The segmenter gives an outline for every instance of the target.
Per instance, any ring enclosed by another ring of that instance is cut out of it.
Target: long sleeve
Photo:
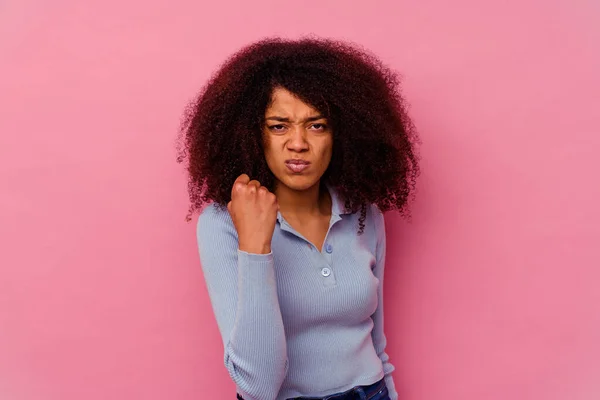
[[[239,250],[237,233],[228,212],[209,204],[203,211],[198,219],[197,235],[200,259],[209,296],[224,346],[224,363],[231,377],[237,385],[239,393],[247,400],[270,400],[276,398],[288,369],[285,332],[278,299],[274,266],[273,254],[252,254]]]
[[[376,255],[376,264],[374,268],[374,275],[379,279],[378,296],[378,306],[375,312],[372,316],[374,323],[372,334],[373,342],[377,353],[382,362],[385,378],[386,385],[388,389],[390,399],[394,400],[398,399],[398,395],[396,391],[392,375],[395,368],[389,361],[389,357],[385,350],[387,343],[386,336],[384,332],[384,310],[383,290],[386,248],[386,241],[385,224],[383,215],[374,205],[372,210],[375,232],[377,238]]]

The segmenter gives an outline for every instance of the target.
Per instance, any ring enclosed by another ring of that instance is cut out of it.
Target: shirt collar
[[[339,216],[343,214],[346,214],[344,205],[343,201],[338,192],[334,187],[327,183],[324,183],[331,197],[332,203],[332,216]]]

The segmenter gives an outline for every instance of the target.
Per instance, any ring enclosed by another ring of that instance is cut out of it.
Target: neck
[[[294,190],[282,184],[278,184],[275,189],[275,193],[279,207],[280,213],[285,216],[295,218],[302,218],[327,215],[331,214],[331,199],[326,189],[321,189],[319,182],[308,189],[300,191]]]

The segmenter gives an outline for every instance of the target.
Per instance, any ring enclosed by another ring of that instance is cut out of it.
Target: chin
[[[286,176],[282,179],[278,179],[281,185],[288,187],[290,189],[297,191],[302,191],[307,190],[319,183],[319,179],[315,179],[314,177],[300,176]]]

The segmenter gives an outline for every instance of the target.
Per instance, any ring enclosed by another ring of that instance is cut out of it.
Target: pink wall
[[[359,41],[405,74],[404,88],[422,137],[423,172],[411,225],[393,215],[388,215],[389,263],[386,278],[386,320],[390,354],[397,367],[396,382],[403,400],[545,399],[593,400],[600,398],[600,201],[598,114],[600,107],[599,3],[590,0],[482,2],[477,0],[401,2],[381,2],[311,1],[288,3],[263,0],[230,2],[112,1],[98,2],[11,0],[0,3],[0,399],[12,400],[232,399],[234,388],[222,364],[222,351],[198,261],[193,224],[184,223],[187,202],[183,170],[175,163],[174,138],[182,108],[223,58],[249,41],[274,33],[293,37],[307,32]]]

